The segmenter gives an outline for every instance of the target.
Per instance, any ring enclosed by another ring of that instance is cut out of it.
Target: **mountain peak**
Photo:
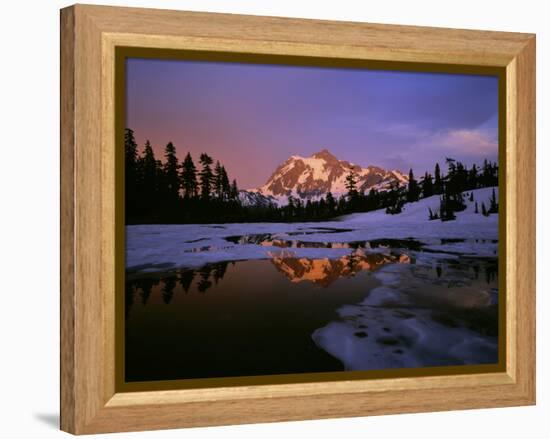
[[[377,190],[388,190],[393,184],[404,185],[408,179],[404,175],[373,166],[365,168],[337,158],[328,150],[324,148],[309,157],[293,155],[278,167],[265,184],[256,190],[265,196],[285,199],[290,195],[304,199],[317,199],[324,196],[329,191],[334,195],[339,196],[347,193],[346,178],[352,170],[356,175],[357,188],[361,193],[373,188]]]
[[[311,156],[312,158],[316,158],[323,159],[330,162],[331,161],[338,161],[338,160],[328,149],[324,148],[322,150],[316,153]]]

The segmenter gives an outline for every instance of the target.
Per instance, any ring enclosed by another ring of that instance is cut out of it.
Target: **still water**
[[[349,255],[334,259],[297,258],[283,252],[269,259],[219,262],[198,268],[144,274],[127,273],[126,289],[125,354],[125,373],[127,382],[195,378],[225,377],[449,365],[497,363],[498,359],[498,296],[497,259],[456,256],[418,262],[411,248],[396,248],[385,245],[381,252],[366,252],[363,244],[352,244]],[[274,243],[262,237],[263,244],[292,249],[294,242]],[[380,242],[369,246],[380,247]]]

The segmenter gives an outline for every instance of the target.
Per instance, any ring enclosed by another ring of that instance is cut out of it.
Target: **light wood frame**
[[[61,429],[75,434],[323,418],[535,404],[535,35],[527,34],[447,29],[143,9],[77,5],[61,10]],[[119,46],[181,49],[245,53],[496,67],[504,69],[506,80],[506,144],[505,152],[506,254],[506,363],[505,372],[423,377],[281,384],[139,392],[115,392],[115,195],[114,142],[115,48]]]

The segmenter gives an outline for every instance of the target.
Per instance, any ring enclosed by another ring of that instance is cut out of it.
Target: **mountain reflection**
[[[253,282],[273,282],[275,277],[281,279],[280,288],[287,290],[293,288],[285,282],[309,284],[316,287],[329,288],[339,279],[351,278],[362,272],[374,272],[388,264],[414,264],[416,260],[405,251],[368,252],[363,248],[358,248],[340,258],[315,258],[297,257],[290,248],[272,253],[270,259],[251,261],[255,263],[251,269],[250,261],[226,261],[208,264],[196,269],[183,268],[179,270],[128,276],[125,287],[125,305],[126,317],[131,314],[133,308],[168,305],[181,300],[188,295],[187,301],[205,295],[211,288],[215,293],[239,291]],[[454,260],[443,260],[431,266],[433,281],[455,286],[464,286],[464,274],[458,280],[449,273],[458,269],[469,272],[472,280],[482,280],[487,285],[496,284],[498,276],[498,263],[486,260],[477,262],[459,263]],[[259,273],[255,268],[266,267]]]
[[[358,249],[349,254],[338,258],[315,258],[295,257],[291,251],[286,251],[272,255],[271,262],[278,272],[294,283],[303,282],[310,282],[326,288],[340,278],[351,277],[363,271],[373,272],[389,263],[397,263],[408,264],[412,262],[410,256],[404,253],[366,253],[363,249]],[[170,273],[159,274],[154,277],[149,276],[128,280],[126,284],[126,298],[125,302],[127,315],[137,299],[144,306],[148,304],[150,298],[157,290],[163,304],[170,304],[176,294],[187,294],[194,291],[203,294],[223,280],[229,264],[235,264],[235,262],[225,261],[205,265],[197,269],[183,269]]]
[[[291,282],[296,283],[306,281],[312,282],[321,286],[326,287],[342,277],[351,277],[362,271],[375,271],[384,265],[390,263],[400,263],[407,264],[411,263],[410,255],[404,254],[365,253],[360,251],[356,251],[348,255],[336,259],[322,258],[299,258],[284,254],[273,257],[271,261],[278,271],[288,278]]]

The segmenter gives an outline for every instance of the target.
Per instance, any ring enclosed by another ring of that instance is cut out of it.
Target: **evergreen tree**
[[[334,213],[336,209],[336,201],[334,198],[333,194],[329,191],[326,195],[326,207],[329,214],[329,216],[334,214]]]
[[[326,217],[330,217],[330,215],[328,212],[325,198],[321,197],[318,201],[318,202],[314,203],[315,211],[315,217],[323,218]]]
[[[231,198],[233,200],[238,200],[239,198],[239,191],[236,179],[233,179],[230,190]]]
[[[483,216],[487,216],[489,215],[486,208],[484,203],[482,201],[482,214]]]
[[[490,162],[485,158],[479,179],[480,181],[480,186],[483,187],[498,186],[498,164]]]
[[[451,186],[455,184],[456,178],[456,174],[457,168],[456,161],[452,158],[447,157],[446,160],[447,165],[448,169],[446,178],[444,179],[447,183],[451,182]],[[448,183],[447,186],[443,189],[448,189],[449,185]]]
[[[305,212],[307,217],[312,217],[314,213],[314,206],[310,198],[308,198],[305,205]]]
[[[482,170],[481,181],[482,187],[487,187],[490,185],[491,179],[491,172],[489,163],[487,159],[485,159],[483,165]]]
[[[152,146],[149,140],[147,140],[144,147],[144,151],[141,160],[141,171],[143,175],[143,179],[147,182],[153,182],[155,177],[156,177],[155,173],[156,165],[156,160]]]
[[[219,161],[216,161],[216,163],[214,173],[214,177],[213,179],[214,185],[213,189],[217,199],[222,199],[223,195],[223,186],[222,181],[223,177],[222,173],[222,169],[221,165]]]
[[[125,197],[126,213],[129,218],[136,214],[139,200],[139,195],[137,189],[138,182],[137,179],[137,144],[135,140],[134,133],[132,129],[126,129],[125,132],[124,142],[125,152],[125,166],[124,170],[125,184]]]
[[[491,186],[498,186],[498,165],[497,163],[493,163],[491,171],[492,171],[492,177]]]
[[[396,183],[392,183],[390,189],[387,193],[387,202],[386,213],[392,215],[401,213],[403,205],[404,204],[400,194],[399,188]]]
[[[478,186],[478,172],[477,168],[475,164],[474,164],[469,172],[468,181],[468,185],[469,189],[476,189]]]
[[[452,205],[452,201],[449,193],[445,191],[440,198],[440,221],[447,221],[456,219]]]
[[[296,197],[294,200],[295,210],[295,216],[300,217],[302,216],[304,209],[304,207],[302,199],[300,197]]]
[[[347,202],[345,196],[341,195],[338,200],[338,204],[337,211],[340,213],[345,213],[347,210],[348,203]]]
[[[161,161],[158,158],[155,162],[155,172],[156,192],[159,196],[159,202],[162,203],[164,202],[165,186],[165,180],[164,167]]]
[[[493,188],[488,211],[488,214],[497,213],[498,213],[498,203],[496,198],[495,189]]]
[[[222,166],[221,169],[221,179],[222,197],[225,201],[226,200],[230,199],[231,191],[231,187],[228,176],[226,170],[224,166]]]
[[[230,198],[233,200],[238,200],[239,190],[238,191],[237,181],[234,179],[231,184],[230,191]]]
[[[443,191],[443,186],[439,163],[436,163],[435,167],[434,176],[434,181],[433,190],[435,194],[441,194]]]
[[[466,179],[465,178],[466,173],[462,164],[451,158],[447,158],[446,160],[448,167],[448,173],[444,180],[443,197],[447,215],[449,219],[454,219],[454,215],[452,218],[450,212],[458,212],[464,210],[466,207],[463,197],[462,192],[464,189]]]
[[[210,156],[205,153],[202,153],[199,160],[202,168],[199,174],[200,178],[201,198],[206,201],[210,200],[212,189],[214,177],[211,167],[213,160]]]
[[[179,198],[180,183],[179,170],[179,163],[176,154],[176,150],[172,142],[169,142],[165,148],[164,179],[164,186],[166,199],[169,204],[169,208],[173,211]]]
[[[366,211],[375,210],[379,208],[380,206],[380,195],[378,191],[373,188],[371,188],[366,198],[366,204],[365,202]]]
[[[145,144],[145,145],[143,154],[139,161],[140,184],[139,185],[143,208],[141,210],[140,214],[148,216],[146,210],[152,211],[150,210],[156,211],[158,206],[158,201],[159,184],[157,180],[157,165],[153,149],[148,139]]]
[[[413,202],[418,201],[419,197],[419,189],[417,181],[414,178],[414,176],[412,168],[411,168],[409,172],[408,184],[407,199],[408,202]]]
[[[427,198],[433,195],[434,193],[434,188],[431,174],[430,173],[426,172],[421,182],[421,188],[422,196],[423,198]]]
[[[137,159],[137,144],[135,140],[134,131],[130,129],[126,129],[125,132],[124,145],[125,143],[125,157],[126,175],[131,175],[135,170],[135,166]]]
[[[468,189],[468,183],[469,175],[467,170],[461,162],[457,161],[456,163],[455,180],[456,192],[459,193],[464,191]]]
[[[197,195],[198,184],[197,179],[197,171],[193,161],[190,153],[188,152],[183,162],[182,167],[182,172],[181,177],[184,196],[187,199],[195,198]]]
[[[356,175],[353,169],[352,169],[346,177],[346,182],[345,186],[348,192],[347,196],[350,201],[356,197],[358,193],[357,188]]]
[[[295,198],[294,198],[291,193],[287,198],[287,204],[288,216],[292,218],[295,214],[296,213]]]

